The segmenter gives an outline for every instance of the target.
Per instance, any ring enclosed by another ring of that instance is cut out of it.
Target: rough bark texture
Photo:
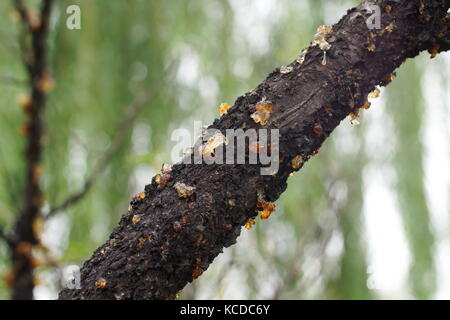
[[[154,181],[145,187],[145,199],[136,198],[131,203],[132,209],[124,215],[106,243],[97,249],[81,270],[81,290],[64,289],[60,294],[60,299],[170,299],[189,282],[201,274],[224,248],[234,244],[245,222],[257,215],[257,190],[263,191],[266,201],[275,201],[286,188],[288,176],[292,173],[291,159],[300,154],[306,160],[317,151],[336,126],[350,113],[356,111],[366,102],[367,96],[377,85],[387,85],[392,79],[391,74],[406,60],[427,49],[431,52],[448,50],[450,46],[450,20],[447,12],[450,6],[449,0],[427,0],[395,1],[380,0],[367,2],[350,10],[334,27],[328,41],[332,46],[327,55],[327,65],[321,65],[323,54],[319,47],[311,47],[303,64],[292,62],[293,71],[282,75],[277,68],[254,90],[238,98],[228,114],[215,121],[211,126],[224,132],[229,128],[262,128],[250,118],[256,103],[265,98],[273,102],[273,111],[266,128],[280,129],[280,170],[273,176],[261,176],[259,165],[192,165],[176,164],[172,169],[170,182],[164,187]],[[365,9],[368,4],[378,4],[382,10],[381,30],[368,30],[365,19],[371,14]],[[196,187],[194,195],[180,199],[173,186],[177,181]],[[236,205],[229,206],[231,198]],[[137,214],[141,219],[133,219]]]

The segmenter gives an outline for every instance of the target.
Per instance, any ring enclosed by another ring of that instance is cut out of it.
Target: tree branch
[[[46,102],[46,96],[52,85],[52,80],[48,72],[46,59],[47,55],[46,44],[52,0],[43,0],[37,21],[33,21],[28,10],[21,0],[14,0],[13,4],[19,13],[24,27],[24,33],[21,38],[24,62],[28,72],[28,82],[30,90],[30,100],[24,107],[27,119],[23,131],[27,140],[25,155],[27,175],[25,189],[23,195],[23,207],[17,220],[13,231],[11,252],[12,264],[12,277],[11,290],[13,299],[28,300],[33,298],[34,279],[33,274],[32,247],[39,244],[39,233],[36,227],[41,217],[42,193],[40,185],[43,127],[42,119]]]
[[[8,76],[0,75],[0,82],[6,84],[16,86],[23,86],[27,84],[27,81],[25,80],[20,79]]]
[[[300,168],[320,147],[324,141],[344,118],[366,104],[368,94],[378,85],[387,85],[392,79],[391,74],[408,58],[414,57],[424,50],[429,50],[433,55],[449,49],[450,22],[447,14],[450,4],[448,0],[416,0],[404,1],[378,0],[364,2],[359,6],[350,10],[333,29],[326,41],[332,46],[327,52],[326,66],[322,64],[324,53],[318,46],[311,46],[302,64],[295,61],[290,64],[291,72],[274,71],[254,90],[238,98],[227,114],[214,122],[210,127],[220,130],[224,135],[227,128],[262,128],[250,118],[258,102],[271,100],[274,109],[265,128],[280,130],[280,168],[276,174],[268,176],[260,175],[261,165],[193,164],[175,164],[170,174],[171,178],[167,185],[157,183],[156,178],[145,189],[145,194],[132,200],[132,209],[124,215],[107,242],[95,251],[90,259],[84,263],[81,272],[81,290],[64,289],[60,294],[60,299],[170,299],[189,282],[200,275],[223,249],[235,243],[244,224],[258,214],[258,193],[264,195],[266,201],[275,201],[286,188],[289,175]],[[378,30],[368,30],[366,20],[372,14],[367,10],[368,4],[380,5],[382,27]],[[195,187],[194,193],[186,198],[180,198],[174,186],[178,182]],[[299,155],[303,161],[297,166],[292,166],[292,160],[299,160]]]
[[[31,32],[32,28],[31,23],[31,18],[29,14],[29,12],[26,8],[22,0],[13,0],[13,4],[16,9],[25,28],[29,32]]]
[[[0,227],[0,240],[3,240],[9,248],[10,248],[14,245],[10,234],[5,231],[4,227]]]
[[[0,239],[3,240],[8,243],[9,242],[9,238],[6,234],[3,228],[4,227],[0,227]]]

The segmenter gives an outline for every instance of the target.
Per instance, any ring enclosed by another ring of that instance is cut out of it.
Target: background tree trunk
[[[16,222],[13,235],[9,241],[12,265],[11,288],[13,299],[26,300],[32,300],[35,279],[33,274],[35,266],[32,255],[32,245],[39,245],[39,232],[37,232],[37,225],[42,223],[41,210],[43,199],[42,191],[39,181],[41,173],[42,149],[42,142],[44,133],[43,114],[46,103],[46,96],[47,88],[52,80],[47,69],[47,36],[52,0],[44,0],[37,16],[38,23],[32,24],[30,12],[24,5],[21,0],[14,0],[14,5],[21,18],[23,30],[22,39],[26,44],[28,34],[30,37],[29,44],[23,47],[23,60],[28,73],[28,79],[30,91],[29,101],[24,108],[27,119],[24,130],[27,141],[27,146],[25,154],[26,166],[26,185],[23,195],[23,207]]]

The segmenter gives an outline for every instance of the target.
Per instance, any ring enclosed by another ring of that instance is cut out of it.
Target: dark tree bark
[[[8,237],[8,244],[10,248],[12,265],[10,284],[13,299],[28,300],[33,299],[34,277],[34,264],[32,256],[32,247],[40,243],[36,227],[41,217],[42,191],[39,183],[40,179],[42,150],[43,124],[43,114],[46,102],[46,92],[51,80],[47,68],[47,48],[46,44],[52,0],[44,0],[40,9],[37,22],[32,21],[30,12],[25,6],[21,0],[14,0],[13,2],[23,24],[22,45],[24,63],[28,73],[28,83],[30,90],[30,99],[22,105],[27,117],[23,132],[27,140],[27,145],[25,154],[26,170],[26,185],[23,195],[22,208],[15,224],[12,236]]]
[[[392,80],[391,74],[408,58],[414,57],[424,50],[429,50],[432,55],[450,48],[450,19],[447,13],[450,4],[448,0],[421,0],[399,1],[378,0],[365,2],[356,8],[351,9],[334,27],[327,41],[332,45],[327,54],[327,65],[322,65],[323,52],[316,46],[311,46],[303,64],[292,62],[293,71],[285,74],[276,69],[254,90],[238,98],[228,114],[215,121],[210,127],[224,131],[230,128],[262,128],[250,117],[256,103],[265,98],[273,103],[273,112],[265,128],[280,129],[280,169],[275,175],[265,176],[260,174],[260,165],[193,165],[177,164],[173,166],[169,183],[161,186],[154,180],[145,189],[145,198],[135,198],[131,203],[131,210],[124,215],[106,243],[97,249],[81,270],[81,290],[64,289],[60,294],[59,299],[170,299],[189,282],[200,275],[223,249],[235,243],[245,223],[258,214],[257,201],[257,190],[263,193],[266,201],[275,201],[286,188],[288,176],[294,171],[290,160],[300,154],[305,162],[318,150],[324,141],[341,121],[348,115],[355,112],[366,103],[368,94],[378,85],[385,86]],[[369,30],[365,22],[371,13],[366,10],[368,4],[377,4],[381,9],[381,30]],[[195,187],[194,194],[186,198],[180,198],[173,186],[178,182]]]

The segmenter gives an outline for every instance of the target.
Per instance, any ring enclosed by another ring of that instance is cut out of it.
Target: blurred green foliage
[[[170,162],[171,136],[172,129],[184,127],[192,131],[194,119],[210,123],[217,116],[216,107],[222,102],[233,102],[236,97],[253,88],[274,68],[292,61],[301,49],[307,45],[318,24],[334,24],[357,1],[219,0],[172,1],[156,0],[61,0],[56,2],[52,18],[49,48],[51,70],[56,80],[56,89],[50,94],[45,116],[46,130],[43,186],[48,207],[61,202],[70,194],[79,190],[102,155],[118,134],[116,129],[129,103],[141,92],[157,88],[135,123],[131,123],[125,144],[108,165],[87,196],[75,206],[47,222],[46,235],[61,268],[68,264],[81,264],[106,238],[126,208],[131,196],[142,189],[163,162]],[[373,155],[367,152],[365,137],[367,130],[363,114],[361,126],[352,128],[346,120],[324,145],[317,156],[299,173],[289,179],[289,188],[277,203],[278,209],[268,222],[260,222],[240,238],[237,245],[226,250],[203,276],[185,289],[181,298],[371,299],[385,297],[368,286],[368,246],[363,216],[364,192],[363,169]],[[433,255],[433,236],[425,192],[421,134],[425,104],[420,81],[424,60],[410,62],[399,70],[398,78],[387,91],[387,117],[394,122],[396,143],[389,161],[397,176],[395,190],[412,258],[408,278],[410,293],[402,292],[394,297],[432,298],[435,292],[437,279]],[[9,1],[0,1],[0,225],[9,230],[20,208],[24,179],[24,137],[18,133],[25,117],[16,100],[28,90],[21,82],[26,76],[20,59],[18,23]],[[66,9],[69,4],[79,4],[82,11],[82,30],[68,30],[65,26]],[[58,277],[47,277],[58,270],[47,266],[39,269],[48,298],[54,297],[60,285]],[[0,242],[0,274],[5,275],[9,267],[8,252]],[[0,300],[8,297],[5,281],[0,281]],[[169,67],[176,64],[176,71],[170,74]]]

